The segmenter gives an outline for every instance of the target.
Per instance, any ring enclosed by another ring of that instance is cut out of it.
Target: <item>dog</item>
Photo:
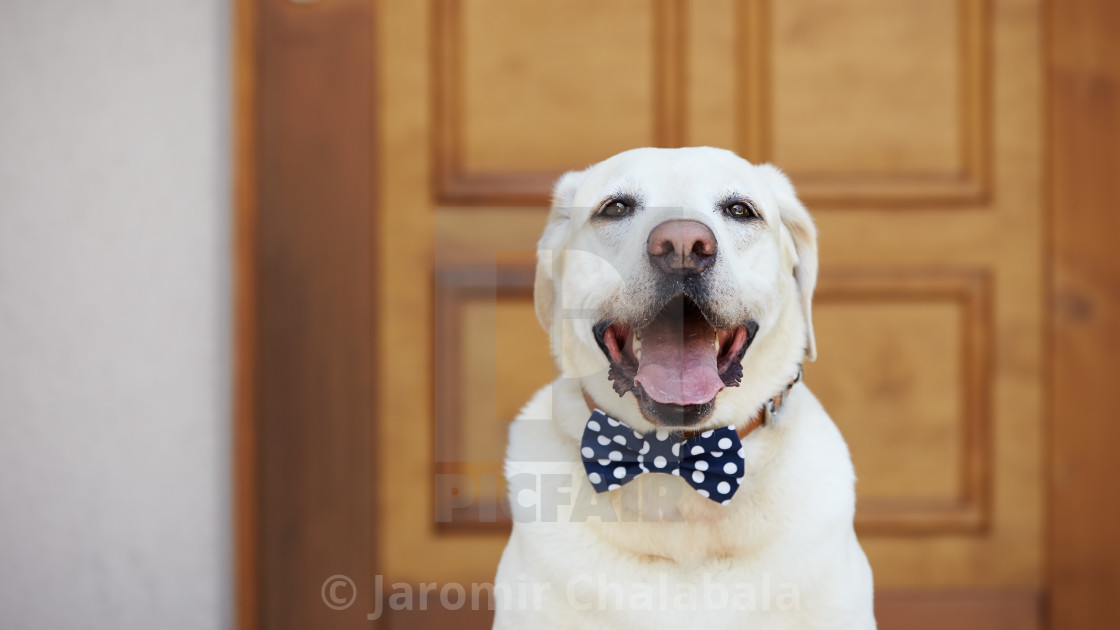
[[[548,333],[559,377],[534,395],[510,426],[505,471],[514,525],[495,577],[495,628],[633,628],[874,629],[872,572],[853,529],[855,476],[846,442],[800,376],[802,362],[816,358],[811,308],[818,267],[815,226],[786,175],[770,164],[755,165],[726,150],[701,147],[673,149],[646,148],[627,151],[557,180],[547,223],[538,245],[534,295],[537,318]]]

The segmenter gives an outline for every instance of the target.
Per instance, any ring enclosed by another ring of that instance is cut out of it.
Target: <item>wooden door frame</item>
[[[233,38],[235,366],[234,445],[234,505],[235,623],[241,629],[369,627],[376,550],[374,424],[376,385],[376,272],[373,255],[375,241],[377,114],[373,0],[235,0]],[[325,604],[324,584],[335,575],[351,579],[336,595],[357,598],[350,607],[334,611]]]
[[[307,620],[350,627],[359,621],[357,612],[323,616],[317,590],[308,598],[299,576],[333,571],[332,562],[358,575],[372,575],[376,562],[376,479],[371,457],[376,386],[374,220],[376,214],[377,132],[375,0],[334,0],[303,4],[287,0],[235,0],[233,33],[234,323],[233,494],[236,628],[296,627]],[[1046,38],[1045,65],[1047,181],[1047,446],[1047,595],[1044,615],[1053,630],[1087,630],[1111,613],[1120,576],[1120,509],[1107,501],[1120,474],[1120,458],[1112,452],[1120,437],[1110,398],[1111,376],[1120,372],[1120,290],[1101,269],[1120,268],[1120,249],[1103,238],[1085,238],[1086,232],[1117,225],[1113,208],[1120,196],[1120,44],[1108,30],[1120,17],[1110,0],[1044,2]],[[318,415],[314,440],[301,428],[300,409],[330,410]],[[317,377],[308,366],[330,373],[333,387],[293,386]],[[337,81],[311,96],[300,92],[327,75]],[[308,299],[332,303],[329,309],[306,308]],[[315,198],[314,221],[300,201]],[[321,558],[325,548],[352,558]],[[349,311],[350,317],[335,317],[330,309]],[[315,500],[330,487],[330,502]]]
[[[1048,187],[1049,249],[1049,433],[1049,614],[1054,630],[1079,630],[1097,627],[1100,619],[1115,617],[1116,597],[1120,590],[1120,509],[1116,497],[1115,480],[1120,478],[1120,460],[1115,451],[1120,438],[1112,378],[1120,372],[1120,282],[1120,254],[1116,245],[1100,235],[1120,232],[1116,208],[1120,198],[1120,42],[1111,31],[1120,20],[1120,5],[1112,0],[1052,0],[1047,3]]]

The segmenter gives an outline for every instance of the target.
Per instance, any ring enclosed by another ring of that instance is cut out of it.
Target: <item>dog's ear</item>
[[[567,236],[573,200],[584,173],[583,171],[570,171],[561,176],[554,186],[551,206],[546,225],[537,247],[537,261],[534,288],[534,299],[535,309],[538,320],[547,333],[551,334],[554,303],[554,267],[559,258],[562,245]]]
[[[806,358],[811,361],[815,360],[817,355],[812,318],[812,300],[818,273],[817,231],[807,210],[797,197],[793,185],[780,169],[770,164],[762,164],[757,167],[777,198],[781,219],[781,224],[790,239],[795,255],[794,276],[806,322],[807,339]]]

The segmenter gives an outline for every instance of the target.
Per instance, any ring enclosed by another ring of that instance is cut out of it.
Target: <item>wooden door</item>
[[[385,582],[470,584],[491,580],[509,529],[501,510],[500,466],[507,423],[534,390],[553,378],[546,342],[531,309],[532,247],[543,224],[550,182],[562,172],[638,146],[712,145],[733,149],[752,161],[772,161],[788,172],[819,225],[822,272],[815,311],[820,360],[807,368],[806,381],[829,410],[850,444],[859,480],[857,528],[875,574],[882,629],[905,628],[933,618],[939,627],[1038,628],[1044,584],[1044,206],[1041,0],[395,0],[379,1],[374,42],[379,85],[377,234],[378,304],[378,570]],[[413,627],[431,613],[388,612],[387,627]]]
[[[1035,628],[1042,609],[1052,629],[1109,628],[1120,578],[1120,514],[1112,485],[1120,473],[1112,380],[1120,367],[1120,256],[1114,244],[1120,195],[1120,41],[1114,35],[1120,5],[1110,0],[850,0],[614,0],[598,3],[552,0],[236,0],[234,67],[236,199],[236,599],[238,628],[369,628],[368,615],[396,581],[435,591],[430,611],[390,612],[375,627],[484,627],[488,618],[441,605],[439,587],[490,579],[505,535],[496,480],[506,418],[550,375],[540,331],[529,312],[528,268],[549,181],[559,172],[635,145],[716,144],[787,167],[819,222],[823,272],[816,308],[821,357],[806,376],[848,438],[860,477],[858,529],[876,573],[880,628]]]

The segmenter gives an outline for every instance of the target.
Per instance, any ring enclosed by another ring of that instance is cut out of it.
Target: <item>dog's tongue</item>
[[[634,379],[635,385],[640,385],[649,397],[660,403],[684,405],[702,404],[711,401],[724,386],[717,369],[718,348],[716,344],[715,329],[707,323],[703,317],[691,313],[686,316],[682,308],[668,308],[647,327],[640,331],[641,347],[638,370]]]

